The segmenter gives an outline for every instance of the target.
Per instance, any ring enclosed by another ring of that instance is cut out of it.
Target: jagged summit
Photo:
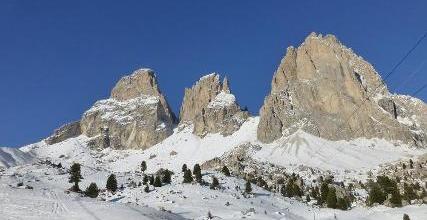
[[[194,124],[194,133],[200,136],[202,136],[208,133],[220,133],[224,135],[229,135],[239,129],[241,125],[249,115],[246,111],[242,111],[236,101],[235,96],[231,92],[228,79],[225,77],[221,83],[219,74],[215,73],[211,73],[202,77],[190,88],[185,88],[185,93],[180,112],[180,123],[182,124],[187,123]]]
[[[333,35],[324,36],[312,32],[298,48],[289,47],[286,53],[273,77],[271,94],[266,97],[260,113],[260,122],[258,128],[258,138],[264,142],[271,142],[285,135],[291,134],[300,128],[315,135],[332,140],[349,139],[360,137],[374,137],[385,138],[389,140],[398,140],[420,146],[426,146],[425,128],[416,126],[417,122],[404,114],[400,114],[400,117],[408,118],[414,126],[409,126],[401,123],[394,112],[390,113],[390,105],[397,109],[404,108],[396,103],[373,66],[357,55],[350,49],[342,45],[340,41]],[[352,113],[361,106],[358,112]]]
[[[161,141],[170,135],[176,121],[175,117],[159,88],[155,73],[150,69],[140,69],[135,71],[130,75],[121,78],[113,89],[110,98],[96,102],[92,108],[85,112],[81,121],[81,129],[83,134],[89,137],[97,137],[93,144],[98,147],[129,148],[145,149]]]

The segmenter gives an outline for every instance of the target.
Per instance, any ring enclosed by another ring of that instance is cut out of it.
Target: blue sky
[[[108,97],[111,89],[120,77],[140,67],[149,67],[156,70],[161,89],[177,114],[181,103],[184,89],[206,73],[217,72],[227,76],[231,82],[231,87],[240,104],[256,114],[269,91],[271,78],[287,47],[300,44],[311,31],[334,34],[346,45],[373,64],[382,75],[386,75],[427,29],[427,2],[422,0],[416,1],[250,1],[231,1],[227,0],[205,1],[62,1],[2,0],[0,6],[0,146],[19,146],[37,141],[45,137],[62,124],[76,119],[97,100]],[[427,39],[408,58],[387,81],[391,91],[410,95],[427,81]],[[418,94],[419,99],[427,100],[427,89]]]

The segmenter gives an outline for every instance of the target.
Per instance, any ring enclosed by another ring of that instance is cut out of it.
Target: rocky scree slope
[[[270,143],[284,135],[289,135],[300,129],[317,136],[331,140],[353,139],[358,137],[375,138],[384,138],[388,140],[399,140],[405,143],[417,146],[427,146],[426,132],[427,114],[427,105],[420,100],[390,94],[386,86],[373,66],[358,56],[350,49],[342,45],[340,41],[333,35],[322,36],[312,32],[298,48],[289,47],[286,53],[273,77],[270,94],[265,98],[264,103],[260,111],[260,121],[257,134],[259,140],[266,143]]]

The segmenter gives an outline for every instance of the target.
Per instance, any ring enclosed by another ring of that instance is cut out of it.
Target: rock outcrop
[[[372,138],[376,137],[391,140],[399,140],[405,143],[421,146],[427,146],[426,131],[426,105],[421,101],[405,100],[399,99],[389,94],[388,90],[373,66],[358,56],[350,49],[344,46],[332,35],[322,36],[312,32],[298,48],[289,47],[286,53],[273,77],[271,93],[265,98],[263,106],[260,111],[260,121],[257,134],[259,140],[263,142],[271,142],[285,135],[289,135],[299,129],[330,140],[351,139],[361,137]],[[413,102],[420,103],[415,107],[411,107]],[[407,120],[412,122],[403,123]],[[406,111],[407,115],[402,114]]]
[[[50,145],[53,144],[61,142],[67,139],[79,136],[81,134],[80,121],[75,121],[77,122],[73,122],[66,124],[55,130],[53,134],[49,137],[45,139],[45,142]]]
[[[141,69],[128,76],[123,77],[116,85],[111,92],[111,97],[108,99],[97,101],[92,108],[85,112],[81,121],[81,126],[82,134],[99,139],[94,141],[100,147],[106,147],[110,146],[117,149],[145,149],[158,143],[167,137],[172,134],[174,125],[176,121],[175,117],[159,88],[157,82],[156,77],[153,71],[149,69]]]
[[[219,74],[214,73],[201,77],[197,83],[190,88],[185,88],[185,93],[180,112],[180,124],[193,124],[194,128],[193,133],[199,136],[203,136],[209,133],[220,133],[223,135],[230,135],[240,128],[244,121],[248,118],[249,114],[247,111],[243,111],[237,103],[235,97],[230,90],[227,78],[221,83]]]

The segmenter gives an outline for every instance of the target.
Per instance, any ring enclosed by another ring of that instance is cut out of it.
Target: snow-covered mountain
[[[21,150],[15,148],[1,147],[0,148],[0,167],[7,168],[13,166],[21,165],[24,164],[34,162],[35,159],[31,153],[22,152]]]
[[[154,72],[149,69],[141,69],[121,79],[113,89],[109,98],[98,101],[84,113],[80,120],[63,126],[46,139],[19,149],[0,148],[0,198],[8,202],[0,207],[0,218],[13,219],[115,219],[119,218],[138,219],[318,219],[401,219],[405,212],[413,219],[427,219],[427,201],[426,184],[427,150],[425,143],[427,120],[427,108],[425,103],[412,97],[390,94],[372,66],[343,45],[334,37],[311,34],[299,48],[289,48],[272,80],[272,91],[266,98],[259,116],[251,116],[239,106],[226,78],[221,82],[219,75],[214,73],[202,77],[190,88],[186,89],[178,121],[160,90]],[[68,169],[75,163],[81,164],[81,190],[95,182],[101,190],[97,199],[90,199],[70,190]],[[197,163],[202,169],[202,178],[185,184],[183,164],[192,169]],[[172,171],[172,181],[156,186],[143,182],[149,177],[162,177],[165,169]],[[105,190],[106,180],[112,173],[117,176],[119,188],[115,193]],[[346,121],[357,106],[367,103],[353,120]],[[373,200],[371,192],[379,187],[384,196]],[[146,170],[140,171],[143,160],[147,166]],[[218,179],[218,186],[213,186],[214,179]],[[388,189],[381,186],[386,181]],[[223,170],[226,166],[231,175]],[[253,188],[248,192],[248,184]]]

